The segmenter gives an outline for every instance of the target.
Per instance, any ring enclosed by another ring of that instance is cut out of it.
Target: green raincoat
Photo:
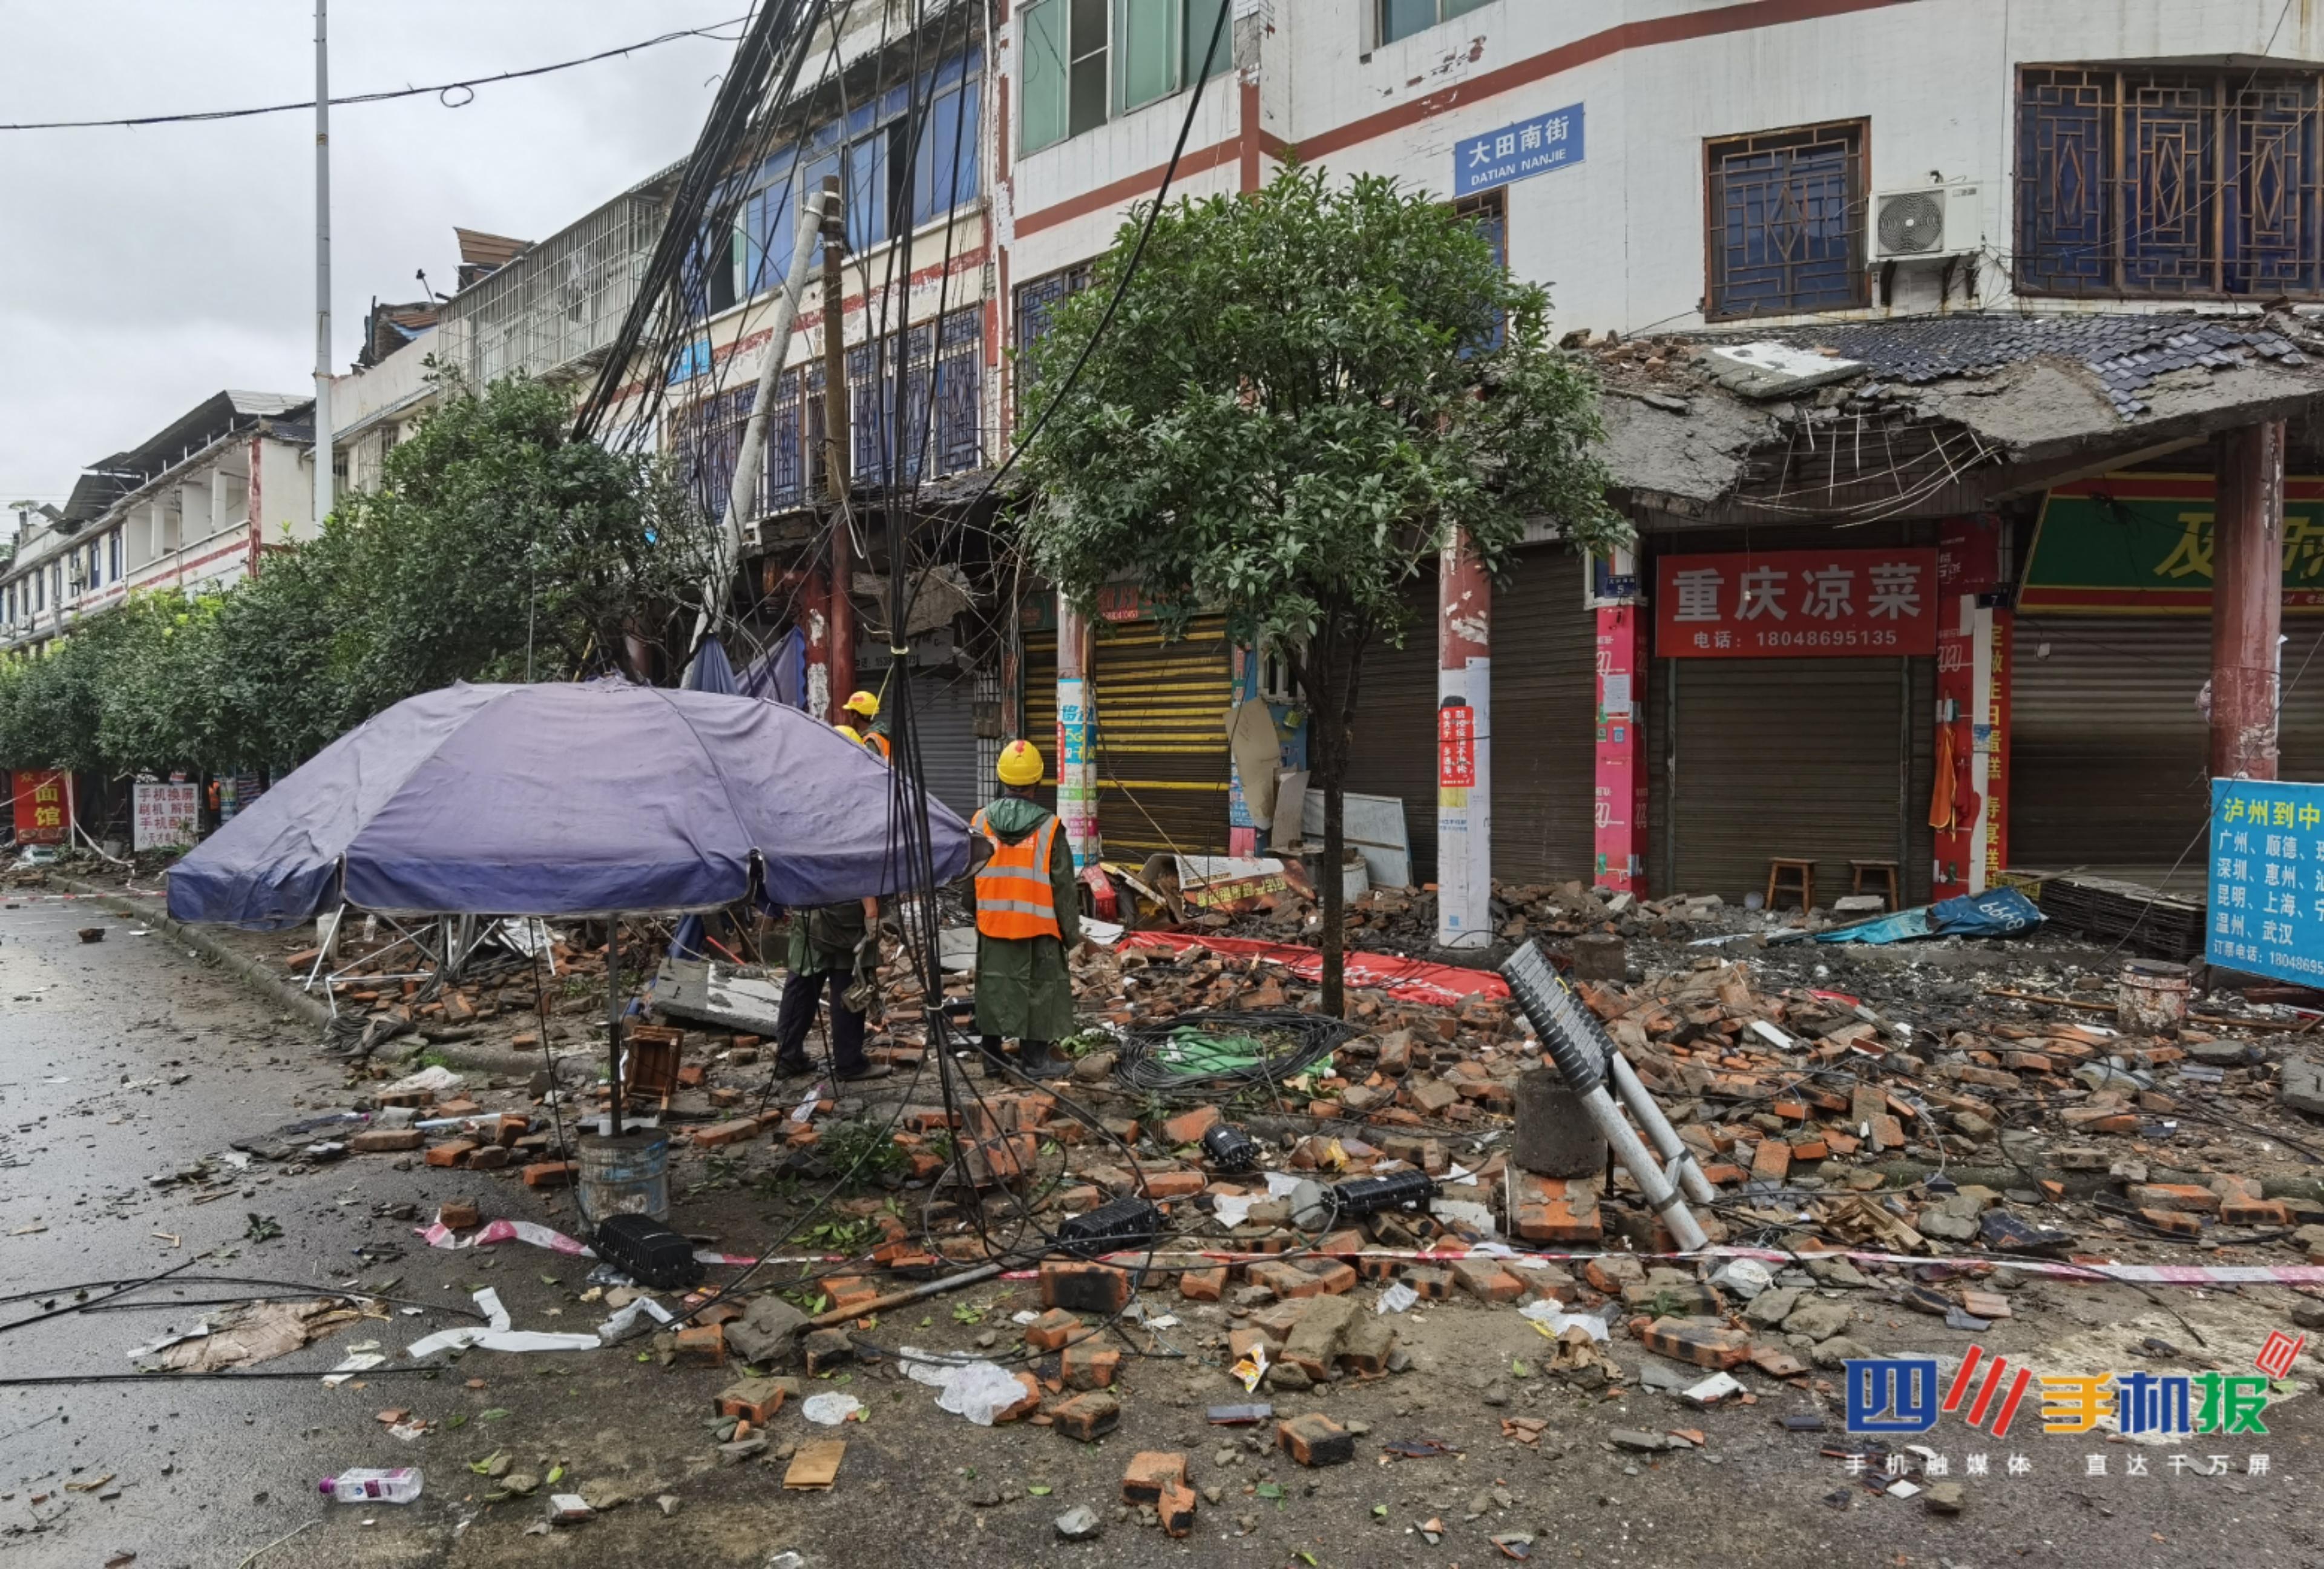
[[[975,1022],[979,1034],[1054,1043],[1071,1036],[1075,1030],[1074,999],[1066,956],[1067,946],[1078,942],[1078,895],[1071,852],[1061,828],[1054,839],[1049,870],[1056,918],[1064,940],[1045,936],[1028,939],[1005,939],[978,935]],[[1052,815],[1032,800],[1006,796],[987,808],[984,819],[1003,844],[1015,845],[1035,832]]]
[[[868,931],[864,909],[860,899],[825,906],[799,909],[792,912],[788,964],[792,974],[804,975],[852,971],[856,965],[856,948]]]

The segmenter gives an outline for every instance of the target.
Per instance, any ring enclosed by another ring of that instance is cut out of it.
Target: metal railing
[[[438,352],[479,387],[515,373],[548,376],[603,350],[613,340],[633,300],[663,222],[659,202],[646,195],[633,194],[619,198],[525,252],[488,277],[444,304],[438,331]]]

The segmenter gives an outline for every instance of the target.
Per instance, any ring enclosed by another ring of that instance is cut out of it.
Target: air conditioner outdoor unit
[[[1980,189],[1976,183],[1945,183],[1878,193],[1873,202],[1874,259],[1879,261],[1949,258],[1976,251],[1981,239]]]

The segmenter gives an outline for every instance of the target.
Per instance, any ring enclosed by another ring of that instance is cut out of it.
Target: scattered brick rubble
[[[1047,1228],[1141,1191],[1161,1206],[1166,1234],[1108,1260],[1002,1258],[1038,1281],[1039,1312],[984,1342],[1025,1390],[996,1416],[1088,1444],[1124,1427],[1140,1393],[1139,1315],[1181,1315],[1176,1342],[1217,1382],[1217,1400],[1281,1400],[1259,1438],[1305,1467],[1342,1463],[1361,1450],[1360,1434],[1296,1402],[1318,1385],[1391,1378],[1411,1366],[1379,1295],[1402,1285],[1424,1311],[1526,1313],[1544,1331],[1533,1371],[1585,1396],[1641,1381],[1693,1400],[1733,1398],[1712,1376],[1799,1384],[1864,1351],[1854,1332],[1870,1315],[1923,1314],[1969,1331],[2012,1315],[2033,1263],[2075,1260],[2324,1263],[2324,1191],[2297,1152],[2323,1145],[2324,1076],[2306,1037],[2314,1014],[2236,997],[2208,997],[2168,1035],[2121,1033],[2101,950],[1955,942],[1950,968],[1900,955],[1877,970],[1832,948],[1764,946],[1768,934],[1820,918],[1747,916],[1710,900],[1616,901],[1574,888],[1503,890],[1499,935],[1578,956],[1578,990],[1665,1110],[1720,1197],[1700,1215],[1715,1241],[1780,1250],[1788,1259],[1680,1260],[1627,1175],[1545,1178],[1512,1163],[1517,1081],[1545,1061],[1513,1005],[1478,995],[1449,1009],[1352,992],[1354,1037],[1300,1085],[1224,1106],[1160,1103],[1115,1088],[1111,1032],[1202,1011],[1312,1008],[1314,990],[1271,965],[1205,949],[1096,951],[1074,962],[1085,1022],[1070,1075],[1044,1087],[986,1080],[961,1115],[945,1112],[932,1073],[803,1097],[808,1080],[769,1087],[759,1039],[669,1024],[678,1075],[666,1106],[678,1203],[736,1180],[724,1163],[752,1158],[808,1179],[828,1177],[831,1146],[874,1128],[898,1157],[829,1213],[859,1231],[858,1258],[816,1288],[841,1313],[986,1259],[1023,1232],[1001,1222],[1027,1204]],[[604,953],[568,933],[557,946],[566,1072],[401,1087],[382,1060],[349,1063],[383,1124],[344,1139],[347,1152],[441,1167],[460,1182],[441,1219],[454,1227],[493,1215],[491,1180],[554,1186],[574,1175],[557,1131],[598,1105]],[[665,1358],[823,1373],[871,1352],[852,1331],[787,1321],[760,1334],[757,1297],[658,1343]],[[420,999],[416,986],[355,983],[342,1003],[538,1038],[530,969]],[[1437,1181],[1433,1204],[1301,1229],[1292,1181],[1329,1184],[1416,1168]],[[1139,1453],[1125,1470],[1121,1510],[1177,1536],[1192,1530],[1200,1499],[1183,1454]],[[872,1055],[908,1070],[926,1056],[919,988],[892,966]],[[745,1447],[798,1386],[753,1377],[719,1397],[720,1444]],[[1210,1169],[1200,1140],[1222,1117],[1251,1131],[1264,1151],[1256,1171]],[[1415,922],[1421,897],[1389,893],[1359,902],[1350,924],[1359,940]],[[1506,1417],[1512,1442],[1537,1444],[1549,1421]],[[419,1138],[410,1120],[466,1119]],[[1736,939],[1714,948],[1684,946],[1697,932]]]

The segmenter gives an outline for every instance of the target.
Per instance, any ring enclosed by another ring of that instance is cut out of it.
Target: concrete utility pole
[[[823,199],[823,285],[825,436],[825,482],[832,519],[830,604],[828,723],[840,724],[846,697],[854,689],[854,632],[852,600],[852,524],[848,507],[851,441],[844,324],[844,213],[839,177],[825,178]]]
[[[1494,940],[1490,911],[1491,868],[1490,583],[1462,531],[1453,532],[1440,555],[1439,660],[1438,946],[1447,948],[1482,948]],[[1340,868],[1325,868],[1325,876],[1338,876]]]
[[[804,193],[792,257],[775,309],[770,332],[732,480],[717,551],[705,582],[692,643],[698,648],[714,622],[721,618],[743,546],[744,519],[754,502],[764,463],[770,411],[775,387],[786,367],[800,300],[817,249],[823,192]]]
[[[2222,436],[2213,544],[2212,664],[2209,770],[2213,777],[2273,780],[2278,777],[2278,719],[2286,448],[2286,425],[2268,420]]]
[[[327,33],[326,0],[315,0],[316,136],[316,328],[313,523],[318,528],[330,512],[334,499],[333,464],[331,277]]]

